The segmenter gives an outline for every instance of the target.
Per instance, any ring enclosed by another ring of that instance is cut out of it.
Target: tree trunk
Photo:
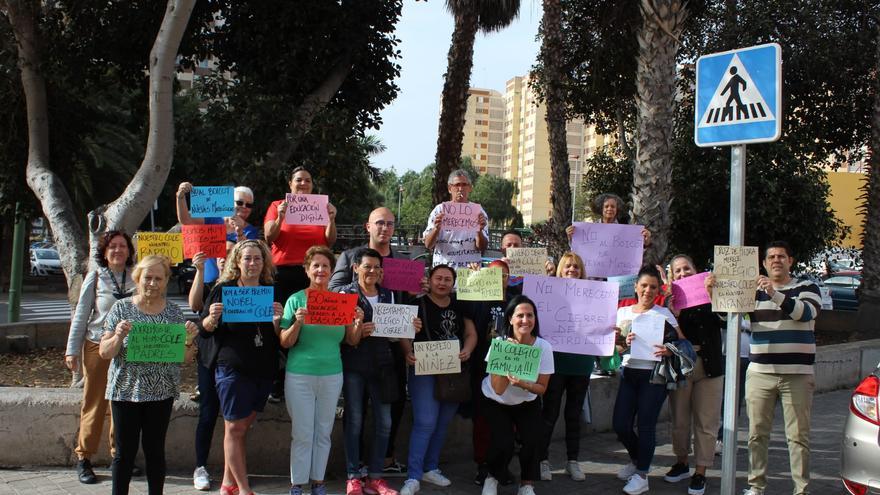
[[[563,51],[563,44],[561,32],[561,6],[559,0],[543,0],[543,6],[541,59],[544,65],[546,114],[545,118],[548,130],[551,165],[551,190],[552,218],[555,225],[561,227],[570,224],[572,208],[570,180],[570,171],[566,138],[566,118],[564,76],[562,65]]]
[[[72,201],[60,179],[50,168],[49,122],[46,85],[45,80],[41,72],[43,44],[37,27],[40,10],[40,2],[31,0],[12,0],[6,2],[6,13],[12,27],[17,45],[20,75],[25,96],[28,126],[28,155],[26,169],[26,181],[40,202],[44,215],[49,222],[69,287],[77,288],[84,272],[87,253],[83,232],[73,213]]]
[[[637,68],[637,96],[638,114],[633,185],[633,223],[644,225],[652,234],[652,244],[646,248],[644,263],[653,265],[661,262],[668,248],[670,228],[670,207],[672,200],[672,151],[676,82],[676,54],[687,11],[682,0],[640,0],[643,23],[638,35],[639,49]]]
[[[859,308],[858,320],[860,332],[873,338],[880,334],[880,81],[874,79],[874,97],[871,140],[866,183],[864,187],[864,195],[865,201],[862,240],[863,244],[862,255],[863,264],[861,285],[859,289]],[[880,26],[878,26],[875,66],[880,68]]]
[[[448,199],[447,179],[451,171],[459,167],[461,158],[464,122],[467,106],[469,84],[473,62],[473,50],[478,18],[476,7],[477,2],[473,1],[470,8],[463,8],[454,14],[455,24],[448,56],[448,65],[443,88],[441,106],[432,193],[433,203],[438,204]]]

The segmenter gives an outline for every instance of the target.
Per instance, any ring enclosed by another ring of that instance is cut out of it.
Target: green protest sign
[[[506,376],[511,375],[521,379],[533,382],[537,380],[541,357],[542,349],[535,346],[519,344],[500,339],[492,339],[487,364],[487,373]]]
[[[165,324],[138,322],[133,322],[131,331],[128,336],[126,360],[130,362],[165,363],[182,363],[184,359],[186,336],[185,324]]]

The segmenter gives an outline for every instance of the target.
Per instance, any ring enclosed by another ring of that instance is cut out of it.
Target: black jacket
[[[697,352],[698,358],[702,360],[705,372],[708,377],[720,376],[724,374],[724,359],[722,353],[721,320],[711,309],[711,304],[704,304],[682,310],[677,318],[680,327],[685,337],[694,346],[700,346],[700,350]]]

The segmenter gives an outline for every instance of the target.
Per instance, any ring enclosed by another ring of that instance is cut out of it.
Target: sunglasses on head
[[[235,200],[236,207],[237,206],[242,207],[253,208],[254,204],[255,203],[249,203],[239,200]]]

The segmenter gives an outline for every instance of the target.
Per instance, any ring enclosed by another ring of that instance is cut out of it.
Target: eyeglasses
[[[461,182],[457,183],[449,184],[450,187],[457,188],[463,188],[470,187],[470,183],[466,182]]]
[[[237,206],[242,207],[253,208],[254,204],[255,203],[249,203],[239,200],[235,200],[236,207]]]
[[[374,222],[374,225],[380,228],[385,227],[390,228],[394,228],[396,222],[392,221],[378,220]]]

